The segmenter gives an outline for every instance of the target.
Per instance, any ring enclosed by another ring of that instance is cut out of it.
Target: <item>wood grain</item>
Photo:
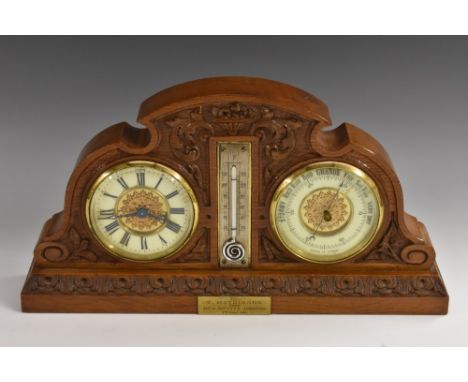
[[[138,119],[146,128],[140,129],[122,122],[103,130],[87,144],[80,155],[67,186],[64,209],[45,223],[34,252],[34,259],[22,293],[23,311],[107,312],[196,312],[196,295],[218,294],[272,295],[274,313],[399,313],[446,314],[448,305],[448,296],[435,261],[435,252],[424,224],[404,211],[402,189],[389,157],[382,145],[358,127],[345,123],[332,130],[323,129],[331,124],[327,106],[314,96],[291,86],[264,79],[239,77],[221,77],[194,81],[169,88],[147,99],[141,106]],[[276,188],[290,173],[307,164],[325,160],[343,161],[362,169],[373,178],[382,195],[385,211],[384,221],[372,244],[361,254],[337,264],[312,264],[295,257],[284,248],[272,230],[269,220],[270,201]],[[129,160],[148,160],[162,163],[180,173],[192,187],[200,206],[199,226],[185,247],[170,257],[151,262],[134,262],[113,256],[93,238],[85,218],[85,201],[92,183],[104,170]],[[247,141],[252,142],[252,260],[250,268],[241,271],[219,269],[217,259],[216,142]],[[168,288],[154,288],[161,284]]]

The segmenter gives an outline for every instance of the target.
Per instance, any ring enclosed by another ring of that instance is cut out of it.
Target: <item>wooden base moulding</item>
[[[437,270],[432,271],[407,274],[352,274],[344,275],[279,272],[205,271],[201,272],[189,271],[132,272],[128,275],[122,272],[104,271],[99,272],[64,270],[58,273],[51,270],[35,272],[29,276],[22,293],[22,304],[24,312],[47,312],[170,313],[197,313],[197,296],[271,296],[271,313],[412,314],[447,314],[448,298],[445,288]]]

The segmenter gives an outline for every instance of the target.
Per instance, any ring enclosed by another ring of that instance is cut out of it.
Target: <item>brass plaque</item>
[[[256,296],[198,296],[198,313],[202,314],[233,315],[237,314],[242,315],[258,315],[271,314],[271,296],[264,297]]]

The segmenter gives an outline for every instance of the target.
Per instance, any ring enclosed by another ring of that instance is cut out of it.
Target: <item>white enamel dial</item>
[[[88,222],[96,238],[113,254],[127,259],[148,261],[162,258],[171,255],[185,244],[193,232],[196,224],[198,211],[195,196],[186,181],[177,173],[171,169],[156,163],[144,161],[132,161],[117,166],[107,171],[98,178],[91,190],[87,202],[87,212]]]
[[[319,162],[307,166],[297,171],[283,181],[275,193],[271,207],[270,216],[274,230],[285,247],[294,254],[306,260],[313,262],[335,262],[344,260],[360,253],[369,245],[379,229],[383,216],[383,207],[379,192],[373,180],[361,170],[351,165],[339,162]]]

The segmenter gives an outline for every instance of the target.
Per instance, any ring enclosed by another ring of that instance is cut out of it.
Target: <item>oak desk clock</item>
[[[261,314],[270,313],[343,313],[446,314],[448,307],[448,296],[435,260],[435,253],[424,225],[404,211],[402,189],[389,157],[382,146],[368,134],[347,122],[334,129],[325,129],[331,122],[327,106],[311,94],[285,84],[263,79],[240,77],[222,77],[194,81],[171,87],[149,98],[141,105],[138,120],[145,128],[120,123],[103,130],[85,146],[70,177],[66,192],[64,209],[45,223],[34,252],[34,258],[22,292],[22,310],[29,312],[128,312]]]

